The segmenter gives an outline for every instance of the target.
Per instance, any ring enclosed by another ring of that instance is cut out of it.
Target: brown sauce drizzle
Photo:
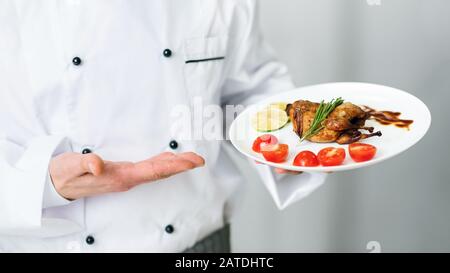
[[[401,114],[400,112],[388,111],[379,111],[374,109],[367,106],[363,106],[362,109],[370,115],[371,119],[372,119],[383,125],[393,125],[400,128],[404,128],[408,130],[410,129],[410,125],[415,121],[411,120],[408,120],[400,119]]]

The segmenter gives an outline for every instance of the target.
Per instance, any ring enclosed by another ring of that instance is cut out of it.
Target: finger
[[[193,162],[179,157],[174,157],[176,158],[165,160],[156,160],[152,159],[139,162],[133,165],[129,173],[130,179],[136,183],[140,183],[148,181],[152,181],[166,178],[179,173],[199,167]]]
[[[71,179],[82,175],[88,173],[92,173],[99,174],[103,169],[103,161],[98,155],[92,154],[66,153],[62,153],[64,154],[59,155],[53,159],[50,165],[50,170],[52,174],[58,176],[65,177],[65,179]]]
[[[80,171],[80,175],[88,173],[92,174],[96,176],[100,175],[103,171],[104,167],[104,162],[98,155],[94,154],[83,154],[85,155],[81,155],[80,162],[79,161]]]
[[[170,159],[176,156],[173,152],[164,152],[162,153],[157,155],[150,158],[151,159],[157,160],[161,160]]]
[[[194,163],[196,167],[200,167],[205,165],[205,161],[204,158],[195,153],[191,152],[185,152],[187,153],[182,153],[178,155],[177,156],[177,157],[185,159],[190,161]]]
[[[140,183],[148,181],[152,181],[169,177],[176,174],[199,167],[204,166],[205,160],[200,156],[192,152],[177,154],[166,152],[146,160],[134,164],[129,172],[130,178],[136,183]]]
[[[195,153],[191,152],[187,152],[178,154],[175,154],[171,152],[165,152],[149,159],[156,160],[163,160],[174,159],[175,157],[179,157],[193,162],[196,166],[203,166],[205,163],[204,159],[200,156]]]
[[[276,168],[274,169],[276,173],[280,174],[284,174],[287,173],[287,170],[279,168]]]
[[[279,174],[288,174],[297,175],[303,173],[298,171],[293,171],[279,168],[275,168],[275,172]]]

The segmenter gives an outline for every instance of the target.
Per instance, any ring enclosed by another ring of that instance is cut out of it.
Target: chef
[[[0,250],[6,252],[93,252],[116,251],[151,252],[230,252],[228,224],[233,213],[236,196],[243,181],[229,157],[230,149],[227,141],[188,137],[180,130],[171,130],[180,118],[170,114],[181,105],[191,108],[200,97],[202,105],[247,105],[269,95],[294,88],[286,67],[275,59],[259,33],[256,0],[191,1],[181,0],[124,1],[118,0],[54,0],[48,1],[0,0]],[[256,169],[280,209],[308,195],[324,182],[325,175],[304,173],[295,175],[259,164]]]

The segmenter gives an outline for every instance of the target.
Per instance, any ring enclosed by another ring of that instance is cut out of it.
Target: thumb
[[[94,154],[82,154],[84,155],[80,155],[80,163],[81,171],[80,175],[83,174],[88,173],[92,174],[96,176],[100,175],[103,171],[104,167],[104,162],[98,155]]]

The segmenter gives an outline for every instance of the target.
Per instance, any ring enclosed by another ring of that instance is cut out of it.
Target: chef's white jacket
[[[285,66],[276,61],[262,39],[258,29],[255,0],[53,0],[40,1],[20,0],[0,0],[0,250],[5,251],[132,251],[169,252],[182,251],[224,225],[231,214],[232,201],[243,180],[225,151],[226,141],[184,139],[169,127],[176,121],[169,113],[177,105],[191,105],[194,98],[201,97],[204,105],[248,104],[272,93],[292,89],[293,85]],[[138,161],[171,149],[168,144],[173,140],[179,144],[174,152],[194,151],[205,157],[207,166],[157,182],[141,185],[127,192],[107,194],[69,202],[57,194],[48,175],[48,166],[52,156],[69,151],[81,152],[86,147],[106,160],[121,161]],[[257,166],[264,183],[280,208],[304,197],[323,183],[325,176],[321,174],[304,174],[296,176],[275,176],[268,166]],[[85,243],[89,235],[91,244]]]

